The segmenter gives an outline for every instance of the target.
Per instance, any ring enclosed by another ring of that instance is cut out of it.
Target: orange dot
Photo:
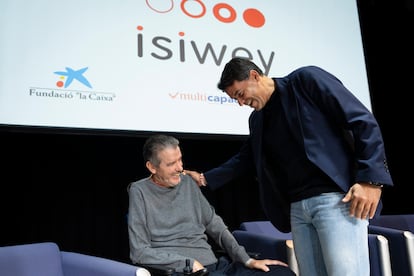
[[[179,34],[179,36],[184,36],[185,34],[185,33],[181,31],[177,34]]]
[[[185,5],[188,0],[182,0],[180,6],[182,11],[188,16],[192,18],[200,18],[205,15],[206,11],[206,7],[204,3],[200,0],[194,0],[195,2],[199,4],[201,8],[201,12],[198,14],[192,14],[186,9]]]
[[[64,84],[63,81],[57,81],[56,84],[57,87],[63,87]]]
[[[246,9],[243,14],[243,18],[244,20],[249,26],[258,28],[263,26],[265,23],[265,18],[263,14],[259,11],[257,9],[249,8],[251,9]]]
[[[137,26],[137,30],[143,31],[141,30],[143,30],[143,26],[139,25]]]
[[[227,4],[223,3],[219,3],[214,6],[213,11],[214,16],[220,21],[224,23],[229,23],[233,22],[236,18],[236,12],[233,7]],[[220,12],[222,9],[227,10],[228,14],[229,13],[228,17],[225,17],[220,14]]]

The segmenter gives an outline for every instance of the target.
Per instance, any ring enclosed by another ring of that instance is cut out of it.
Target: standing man
[[[262,205],[265,213],[271,221],[279,230],[292,233],[300,274],[306,276],[369,276],[368,219],[380,212],[381,206],[380,202],[383,185],[393,185],[387,166],[383,141],[379,126],[373,115],[336,77],[322,69],[315,66],[302,67],[281,78],[272,78],[265,76],[260,68],[250,60],[236,57],[229,61],[225,66],[218,84],[218,88],[237,101],[240,106],[247,105],[254,109],[249,119],[250,136],[237,154],[220,166],[203,174],[193,171],[186,171],[201,185],[207,185],[213,190],[249,171],[257,175]]]
[[[195,272],[207,270],[210,276],[232,275],[239,276],[295,276],[294,272],[288,268],[286,264],[280,261],[267,259],[261,260],[250,258],[244,248],[239,245],[222,220],[215,212],[191,177],[183,174],[183,167],[182,156],[178,140],[172,136],[160,135],[154,135],[147,139],[143,148],[143,155],[145,164],[151,175],[131,184],[129,190],[129,206],[128,221],[130,252],[130,258],[134,264],[150,264],[163,265],[174,268],[178,276],[182,274],[188,266],[190,272]],[[224,257],[217,259],[211,247],[207,241],[207,235],[211,238],[230,256],[231,260]],[[186,264],[187,258],[191,263]]]

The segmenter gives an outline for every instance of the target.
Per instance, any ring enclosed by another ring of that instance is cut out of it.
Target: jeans
[[[295,252],[298,263],[300,276],[370,276],[368,240],[368,219],[360,219],[349,216],[349,210],[350,204],[341,201],[345,194],[334,192],[332,193],[326,193],[300,201],[291,204],[291,217],[292,235],[294,243]]]

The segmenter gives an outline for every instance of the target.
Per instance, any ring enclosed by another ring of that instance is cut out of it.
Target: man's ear
[[[155,174],[156,172],[156,167],[149,161],[147,161],[146,164],[147,169],[152,173],[150,174]]]
[[[260,75],[257,71],[252,69],[251,71],[250,69],[250,78],[254,79],[255,80],[259,80]]]

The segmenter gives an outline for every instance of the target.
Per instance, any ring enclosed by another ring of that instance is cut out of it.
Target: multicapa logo
[[[207,9],[203,1],[199,0],[181,0],[179,8],[181,10],[182,14],[191,18],[201,18],[207,15]],[[213,6],[211,13],[219,22],[226,23],[233,23],[238,17],[238,13],[234,7],[229,4],[225,3],[218,3]],[[249,26],[255,28],[261,28],[265,23],[265,17],[262,12],[255,8],[246,8],[242,13],[242,17],[245,23]],[[169,13],[175,8],[174,4],[174,0],[167,1],[153,0],[146,0],[147,6],[153,11],[157,13]]]

